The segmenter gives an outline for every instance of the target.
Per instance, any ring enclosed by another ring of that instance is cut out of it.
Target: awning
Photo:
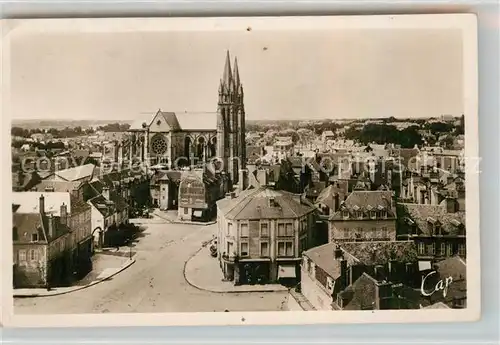
[[[430,261],[419,261],[418,266],[419,264],[419,271],[431,270],[432,269]]]
[[[202,217],[202,212],[201,210],[197,210],[193,212],[193,216],[196,217]]]
[[[279,265],[278,268],[278,279],[283,278],[295,278],[296,276],[296,272],[295,265]]]

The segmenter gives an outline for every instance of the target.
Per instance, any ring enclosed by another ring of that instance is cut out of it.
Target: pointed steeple
[[[231,86],[232,78],[232,74],[230,60],[229,50],[228,50],[226,55],[225,68],[224,66],[223,81],[224,85],[229,88],[230,84]]]
[[[237,89],[239,88],[240,84],[239,70],[238,67],[237,57],[235,57],[234,64],[234,73],[233,71],[234,80],[236,88]]]

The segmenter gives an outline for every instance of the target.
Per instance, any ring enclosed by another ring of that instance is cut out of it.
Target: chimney
[[[239,172],[239,180],[238,182],[239,186],[239,190],[241,191],[245,190],[248,186],[248,170],[244,169],[240,169]]]
[[[341,289],[343,289],[347,287],[351,284],[350,278],[347,266],[347,260],[343,259],[341,259],[340,262],[340,267],[341,281],[343,286],[341,286]]]
[[[391,289],[392,291],[392,285],[389,283],[386,282],[382,283],[377,283],[376,286],[376,292],[375,309],[378,310],[388,309],[390,306],[391,299],[392,294]]]
[[[49,239],[53,239],[55,237],[56,233],[55,218],[53,215],[54,214],[50,214],[48,218],[48,233]]]
[[[39,199],[39,211],[41,214],[45,214],[45,199],[43,195],[44,194],[42,194]]]
[[[257,180],[260,186],[267,186],[269,181],[268,180],[268,175],[267,171],[263,169],[259,169],[258,171],[257,169]]]
[[[334,200],[334,210],[336,213],[339,209],[340,204],[340,200],[339,193],[335,193]]]
[[[389,270],[388,268],[389,274],[389,280],[391,280],[392,281],[395,277],[396,279],[396,269],[397,261],[392,259],[390,260],[389,261]]]
[[[336,245],[334,252],[334,258],[335,260],[339,260],[343,259],[343,252],[339,245]]]
[[[452,197],[448,197],[445,199],[446,207],[446,212],[449,213],[454,213],[458,212],[459,206],[457,199]]]
[[[67,225],[67,205],[64,203],[63,203],[60,208],[60,220],[61,224],[66,225]]]
[[[378,281],[384,280],[385,279],[384,274],[384,267],[381,265],[377,265],[374,267],[375,279]]]
[[[104,186],[102,190],[102,194],[103,196],[106,200],[110,200],[110,195],[109,188],[106,186]]]

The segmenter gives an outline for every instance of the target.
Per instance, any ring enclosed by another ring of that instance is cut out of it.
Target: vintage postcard
[[[477,91],[477,26],[474,14],[427,15],[247,18],[93,19],[8,20],[2,22],[2,113],[3,146],[2,184],[2,321],[7,327],[292,324],[331,323],[473,321],[480,317],[478,96]]]

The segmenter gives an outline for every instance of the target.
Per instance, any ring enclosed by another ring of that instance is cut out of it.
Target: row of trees
[[[14,136],[28,138],[32,136],[30,135],[41,133],[46,133],[50,134],[55,138],[69,138],[76,137],[84,135],[89,135],[93,134],[97,131],[112,132],[122,132],[126,131],[130,128],[130,124],[125,123],[112,123],[103,126],[99,126],[94,129],[90,127],[84,129],[80,126],[72,127],[67,126],[67,127],[61,129],[55,128],[51,128],[44,130],[39,128],[35,128],[29,129],[16,126],[11,128],[11,135]]]
[[[383,124],[369,124],[360,129],[348,129],[345,134],[346,139],[354,140],[366,145],[370,143],[384,144],[389,143],[400,145],[404,148],[411,148],[417,145],[421,145],[423,142],[423,137],[418,133],[419,127],[417,126],[412,126],[399,131],[395,126]]]

